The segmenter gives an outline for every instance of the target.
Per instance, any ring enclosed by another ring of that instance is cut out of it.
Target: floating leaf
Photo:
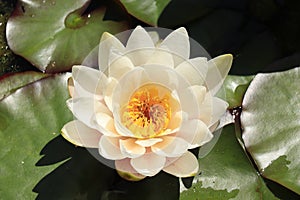
[[[68,97],[68,93],[66,89],[66,81],[67,75],[62,75],[58,76],[53,76],[33,83],[19,89],[15,92],[0,101],[0,161],[0,196],[4,199],[32,199],[35,195],[32,190],[39,180],[49,172],[58,166],[57,165],[38,167],[35,166],[40,158],[40,153],[43,147],[52,139],[60,134],[60,130],[64,123],[72,119],[72,116],[66,107],[65,102]]]
[[[266,74],[260,74],[255,77],[249,87],[245,95],[243,105],[243,111],[241,116],[241,120],[243,128],[243,139],[246,147],[256,163],[263,176],[276,182],[300,194],[300,158],[299,154],[300,150],[300,111],[300,87],[299,83],[300,77],[299,67],[288,71]]]
[[[9,20],[7,24],[7,39],[10,47],[15,53],[24,57],[42,71],[51,72],[57,72],[69,70],[75,64],[81,64],[84,59],[89,53],[99,42],[101,35],[104,31],[115,33],[125,30],[127,26],[126,22],[104,21],[103,19],[105,12],[105,6],[86,12],[91,0],[25,0],[19,0],[16,8]]]
[[[171,0],[146,0],[142,1],[136,0],[120,0],[120,1],[124,6],[129,13],[138,19],[147,23],[154,26],[157,26],[157,22],[162,12]]]
[[[249,197],[254,200],[266,199],[270,200],[277,199],[268,189],[261,178],[257,174],[235,137],[234,125],[230,125],[225,127],[218,142],[214,148],[206,157],[199,159],[200,169],[200,174],[195,177],[193,184],[191,188],[181,193],[180,200],[193,200],[198,199],[213,200],[217,199],[219,200],[238,199],[236,200],[245,199],[249,199]]]

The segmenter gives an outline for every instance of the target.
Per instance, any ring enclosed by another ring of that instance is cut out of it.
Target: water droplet
[[[35,14],[33,14],[29,15],[33,18],[35,17]]]
[[[21,164],[24,164],[26,162],[22,161],[21,160]]]
[[[0,22],[0,26],[4,25],[2,24],[4,23]]]
[[[56,1],[52,1],[51,4],[52,5],[54,6],[56,3]]]
[[[90,18],[91,16],[91,14],[88,14],[87,18]]]
[[[41,2],[45,4],[46,2],[46,0],[44,0]]]

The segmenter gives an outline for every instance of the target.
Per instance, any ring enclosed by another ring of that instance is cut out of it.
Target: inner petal
[[[174,99],[173,95],[169,89],[159,84],[150,83],[142,86],[135,91],[132,95],[129,100],[121,109],[121,120],[125,127],[129,129],[137,138],[151,138],[156,136],[162,133],[167,130],[172,116],[172,112],[174,112],[178,109],[179,105],[178,100]],[[175,101],[177,105],[173,105]]]

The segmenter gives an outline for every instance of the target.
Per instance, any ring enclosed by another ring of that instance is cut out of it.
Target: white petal
[[[71,99],[67,100],[67,105],[68,107],[76,118],[88,126],[92,128],[96,128],[95,127],[93,124],[93,116],[97,109],[97,106],[98,102],[90,98],[74,98],[76,99]]]
[[[62,136],[67,140],[77,146],[87,147],[92,148],[97,148],[102,134],[96,130],[88,127],[84,124],[78,120],[74,120],[74,121],[69,122],[63,126],[62,130]]]
[[[158,33],[155,31],[149,31],[148,33],[152,40],[154,44],[154,45],[158,44],[159,40],[160,42],[160,37]]]
[[[123,178],[130,181],[138,181],[146,177],[146,176],[140,174],[131,166],[130,161],[132,159],[127,158],[120,160],[116,160],[115,162],[115,166],[119,175]]]
[[[95,119],[98,126],[96,126],[101,132],[102,133],[107,136],[114,137],[120,137],[120,136],[117,132],[114,125],[114,120],[111,115],[109,115],[105,113],[96,113],[95,115]]]
[[[121,140],[120,141],[120,148],[123,154],[130,158],[136,158],[142,156],[146,151],[145,147],[143,147],[135,143],[136,139],[130,138],[129,139]]]
[[[155,144],[152,146],[151,147],[152,152],[153,152],[159,155],[169,157],[178,157],[188,150],[188,146],[189,146],[188,142],[183,139],[178,137],[169,136],[166,136],[162,137],[163,141]]]
[[[208,61],[208,70],[206,78],[206,82],[210,92],[214,95],[216,94],[222,85],[231,67],[233,58],[231,54],[226,54],[214,58]]]
[[[178,177],[188,177],[195,176],[197,173],[199,169],[199,165],[198,161],[194,155],[190,152],[189,151],[187,152],[176,160],[170,164],[167,164],[166,167],[164,167],[163,171]]]
[[[133,31],[130,36],[127,43],[126,47],[126,51],[133,51],[139,49],[150,48],[154,48],[154,45],[152,39],[145,29],[140,26],[137,26]]]
[[[208,68],[208,66],[207,59],[203,57],[198,57],[183,62],[176,67],[176,72],[183,76],[191,85],[201,85],[204,83]]]
[[[159,142],[164,141],[160,138],[152,138],[148,139],[139,139],[135,141],[135,143],[140,145],[144,147],[149,147]]]
[[[96,70],[92,68],[83,66],[75,65],[72,69],[72,77],[74,81],[74,92],[75,92],[74,96],[77,97],[90,97],[101,96],[107,81],[107,77],[102,73],[98,70]]]
[[[147,65],[150,64],[154,64],[161,65],[173,68],[174,66],[173,56],[172,55],[167,48],[163,47],[159,47],[161,48],[156,48],[150,58],[146,63]]]
[[[175,65],[176,65],[181,62],[180,61],[189,59],[190,53],[190,48],[189,37],[187,32],[185,28],[182,27],[177,29],[171,33],[162,41],[161,46],[167,46],[174,55],[174,57]]]
[[[191,91],[195,96],[197,100],[198,104],[202,104],[205,98],[206,92],[206,87],[198,85],[192,85],[194,86],[190,86],[189,88]]]
[[[212,110],[212,119],[210,123],[210,125],[212,125],[216,123],[216,122],[220,120],[220,119],[225,113],[229,105],[227,102],[219,98],[215,97],[213,97],[212,102],[213,103]]]
[[[213,102],[212,104],[212,97],[210,93],[206,93],[205,97],[202,103],[200,105],[199,103],[199,108],[200,112],[199,119],[203,121],[206,125],[210,125],[212,118],[212,108],[213,110],[212,106]]]
[[[134,68],[134,66],[131,61],[127,56],[117,56],[111,55],[115,57],[113,61],[109,63],[109,76],[114,78],[119,79],[126,73]],[[112,54],[114,54],[113,51]]]
[[[118,82],[115,78],[111,77],[109,77],[107,83],[107,87],[105,88],[104,95],[104,100],[106,104],[110,111],[114,110],[113,109],[112,96],[116,86],[118,83]]]
[[[105,158],[107,159],[114,160],[118,160],[126,158],[126,156],[122,154],[122,153],[120,149],[119,140],[120,139],[111,137],[106,136],[102,136],[99,143],[99,154]]]
[[[121,52],[122,52],[126,49],[125,48],[121,42],[114,36],[109,33],[105,32],[102,35],[99,46],[99,52],[98,57],[99,69],[103,72],[105,72],[106,71],[108,67],[108,63],[109,57],[111,50],[111,48],[119,50]]]
[[[136,171],[141,174],[145,176],[153,176],[160,172],[163,168],[165,164],[166,158],[155,154],[153,153],[147,153],[142,156],[137,158],[132,158],[131,160],[131,164]]]
[[[213,136],[206,124],[204,124],[201,120],[197,120],[195,119],[193,120],[185,121],[182,125],[179,132],[178,132],[176,136],[182,138],[190,144],[189,146],[189,150],[190,149],[201,146],[209,141],[213,138]]]

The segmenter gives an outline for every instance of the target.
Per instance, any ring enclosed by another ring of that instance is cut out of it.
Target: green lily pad
[[[124,6],[129,13],[138,19],[150,25],[157,26],[157,23],[160,16],[164,9],[168,4],[171,0],[146,0],[142,1],[138,0],[120,0],[120,1]]]
[[[40,153],[43,147],[52,139],[60,134],[60,130],[64,123],[72,119],[72,116],[66,107],[65,102],[68,97],[68,92],[66,89],[66,80],[69,75],[62,75],[58,76],[53,76],[33,83],[19,89],[15,92],[0,101],[0,166],[0,196],[4,199],[33,199],[35,195],[32,190],[39,180],[49,172],[57,167],[58,165],[36,167],[35,165],[41,157]]]
[[[223,84],[224,90],[219,92],[224,92],[225,90],[225,94],[217,94],[221,99],[223,95],[224,96],[223,99],[227,101],[229,104],[229,109],[230,109],[241,106],[244,95],[250,83],[254,77],[255,76],[237,76],[231,75],[227,76]]]
[[[7,96],[16,90],[28,84],[46,77],[50,75],[42,73],[32,71],[28,71],[26,72],[11,74],[7,75],[0,78],[0,100],[6,96]]]
[[[7,26],[7,38],[9,46],[15,53],[24,57],[42,71],[51,72],[59,72],[69,70],[75,64],[81,64],[84,59],[89,53],[98,43],[103,32],[107,31],[113,34],[124,30],[128,28],[127,23],[107,20],[102,20],[105,14],[106,8],[102,7],[97,8],[86,11],[91,1],[89,0],[64,0],[27,0],[25,1],[19,0],[14,12],[8,21]]]
[[[235,132],[234,125],[230,125],[225,127],[218,142],[214,148],[206,157],[199,159],[200,169],[200,174],[194,178],[192,187],[182,192],[180,198],[182,200],[193,200],[198,199],[213,200],[217,199],[219,200],[238,199],[236,200],[245,199],[249,199],[249,197],[254,200],[266,199],[270,200],[277,199],[269,190],[262,179],[257,173],[248,159],[235,137]]]
[[[249,87],[245,95],[243,103],[243,109],[241,119],[243,130],[243,138],[245,145],[259,168],[260,172],[263,176],[276,182],[299,194],[300,194],[300,158],[299,154],[300,150],[300,127],[299,123],[300,119],[300,89],[299,84],[300,76],[299,67],[288,71],[266,74],[260,74],[255,77]]]

